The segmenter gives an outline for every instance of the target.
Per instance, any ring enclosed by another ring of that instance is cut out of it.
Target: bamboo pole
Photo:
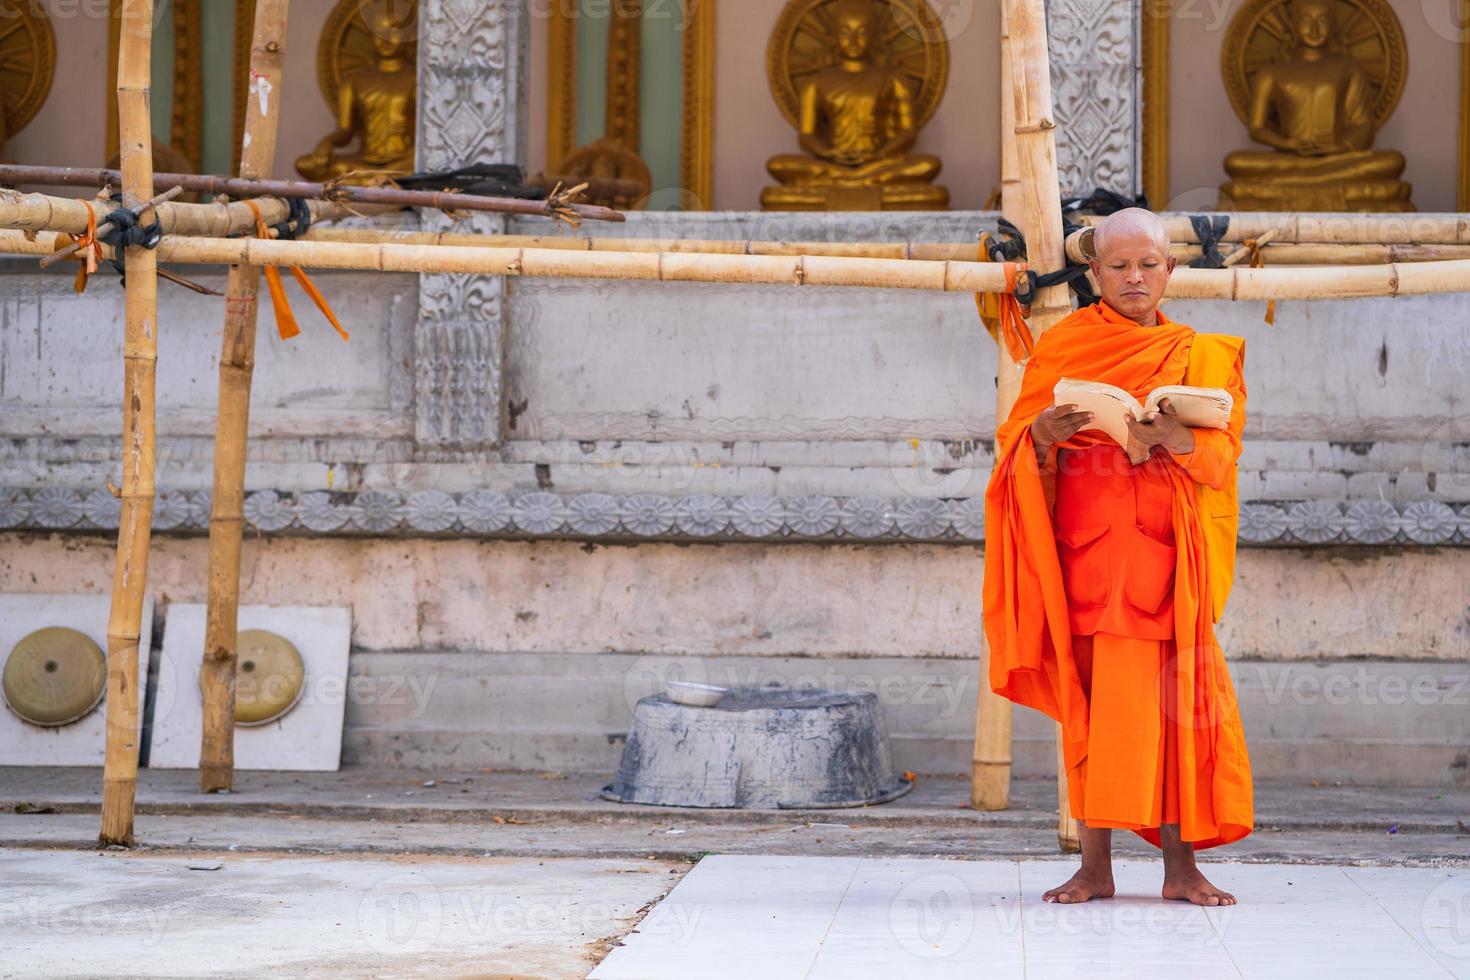
[[[454,193],[303,181],[253,179],[159,172],[151,174],[154,185],[165,188],[178,186],[192,192],[240,197],[253,196],[316,199],[404,207],[422,207],[452,211],[477,211],[557,218],[575,218],[625,222],[625,214],[605,206],[570,203],[568,191],[544,200],[484,196]],[[59,186],[117,186],[120,172],[106,169],[52,167],[4,164],[0,166],[0,184],[33,184]]]
[[[977,255],[973,243],[790,242],[749,240],[721,240],[670,238],[611,238],[573,235],[555,236],[468,234],[448,232],[424,232],[381,229],[313,227],[306,237],[309,241],[346,242],[360,244],[416,244],[494,247],[539,248],[568,251],[691,252],[743,255],[812,255],[940,261],[973,261]]]
[[[593,253],[530,249],[496,249],[447,246],[373,245],[269,240],[165,237],[156,250],[159,261],[182,264],[246,264],[399,272],[444,272],[528,277],[872,287],[972,293],[1007,291],[1003,267],[998,263],[941,262],[812,256],[757,256],[691,253]],[[1167,298],[1253,301],[1385,297],[1470,292],[1470,259],[1354,266],[1176,269],[1165,292]],[[31,241],[22,232],[0,230],[0,254],[47,255],[57,235],[39,231]]]
[[[1050,79],[1050,62],[1043,0],[1006,0],[1007,31],[1009,38],[1016,141],[1024,214],[1020,227],[1028,244],[1028,263],[1040,270],[1056,270],[1065,266],[1063,223],[1058,192],[1059,185]],[[1037,338],[1073,310],[1068,286],[1062,285],[1039,290],[1030,316],[1030,327]],[[1058,765],[1059,804],[1058,841],[1064,853],[1080,849],[1076,825],[1066,805],[1065,765]],[[997,418],[1004,418],[1012,405],[1006,404]],[[1058,727],[1059,763],[1061,758],[1061,731]]]
[[[847,286],[957,292],[991,292],[1006,288],[1004,267],[994,263],[876,259],[817,256],[756,256],[700,253],[566,252],[553,250],[420,245],[378,245],[323,242],[166,236],[156,250],[160,261],[185,264],[242,264],[398,272],[435,272],[536,277],[732,283],[762,283],[807,286]],[[0,232],[0,252],[35,255],[41,241],[56,241],[39,232],[35,241],[27,241],[22,232]]]
[[[101,220],[111,208],[111,204],[39,194],[29,194],[0,190],[0,227],[28,231],[56,231],[78,235],[87,231],[90,205],[92,214]],[[243,200],[231,203],[192,204],[171,202],[159,205],[153,213],[165,235],[222,237],[255,233],[255,214]],[[312,222],[338,220],[358,213],[352,208],[334,202],[309,201]],[[288,202],[278,198],[255,199],[265,223],[272,225],[284,222],[291,215]],[[375,209],[363,208],[364,213]]]
[[[1013,709],[1010,701],[994,692],[990,683],[990,647],[982,629],[980,671],[977,693],[975,733],[972,754],[971,808],[991,811],[1008,809],[1012,759],[1012,735]],[[1015,107],[1012,93],[1010,48],[1004,4],[1001,11],[1000,62],[1001,118],[1001,208],[1003,217],[1015,225],[1023,220],[1015,136]],[[1006,343],[997,343],[997,420],[1004,419],[1019,392],[1022,370],[1011,358]]]
[[[1453,213],[1362,214],[1348,213],[1245,212],[1219,212],[1231,220],[1220,241],[1238,242],[1257,237],[1271,229],[1277,230],[1275,241],[1286,243],[1308,242],[1350,244],[1422,244],[1427,245],[1470,244],[1470,214]],[[1162,213],[1171,241],[1200,244],[1187,214]],[[1103,217],[1086,215],[1079,220],[1085,225],[1096,225]]]
[[[261,269],[252,265],[232,265],[229,272],[221,354],[209,542],[206,617],[201,676],[203,707],[199,779],[200,792],[227,792],[233,789],[233,749],[238,616],[246,455]],[[270,177],[276,152],[279,110],[282,104],[284,53],[289,0],[256,0],[249,74],[251,90],[247,105],[240,161],[240,177],[250,179]]]
[[[158,327],[156,257],[151,250],[136,245],[126,250],[127,269],[124,358],[123,460],[119,534],[108,634],[106,739],[100,844],[129,846],[132,842],[138,752],[140,688],[138,667],[141,619],[146,587],[154,486],[155,448],[155,382]],[[124,203],[141,204],[153,197],[152,139],[149,101],[153,0],[125,0],[121,12],[117,91]]]

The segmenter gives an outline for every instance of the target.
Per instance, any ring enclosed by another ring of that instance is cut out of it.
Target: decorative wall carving
[[[451,169],[477,162],[524,162],[526,124],[523,94],[527,81],[526,48],[530,21],[518,0],[420,0],[418,164],[422,170]],[[415,337],[415,430],[421,458],[448,459],[479,453],[499,441],[505,281],[495,276],[423,275],[420,281],[420,312]],[[421,217],[423,230],[503,233],[504,218],[483,213],[453,223],[446,215],[425,211]]]
[[[690,495],[529,492],[506,492],[484,489],[454,495],[433,489],[406,494],[375,490],[353,493],[261,490],[246,495],[245,521],[263,533],[481,537],[682,540],[836,540],[898,543],[917,541],[972,543],[983,539],[982,499],[977,497],[956,498],[857,496]],[[1375,499],[1346,501],[1317,499],[1297,501],[1255,501],[1241,505],[1239,543],[1249,546],[1395,545],[1470,546],[1470,505],[1430,500],[1397,503]],[[116,529],[120,506],[108,491],[47,487],[38,489],[0,489],[0,530],[112,531]],[[203,533],[208,529],[209,493],[164,491],[155,499],[154,529],[161,532]]]
[[[1050,0],[1047,13],[1059,176],[1063,194],[1087,193],[1097,186],[1132,196],[1140,190],[1139,143],[1139,0]]]

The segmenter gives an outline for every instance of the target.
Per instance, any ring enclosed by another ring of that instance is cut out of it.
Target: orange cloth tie
[[[1243,243],[1249,250],[1249,263],[1251,268],[1264,268],[1264,260],[1261,247],[1255,239],[1248,239]],[[1267,301],[1267,310],[1263,321],[1270,325],[1274,325],[1276,308],[1276,303],[1273,299]]]
[[[1024,321],[1027,312],[1014,297],[1013,292],[1025,270],[1024,264],[1008,262],[1004,264],[1005,278],[1011,292],[997,293],[975,293],[977,308],[982,321],[993,340],[1000,344],[1002,336],[1013,362],[1024,363],[1031,356],[1034,344],[1030,330]],[[980,236],[978,261],[991,262],[988,246],[990,236],[988,232]]]
[[[101,245],[96,240],[97,219],[92,203],[84,200],[88,215],[87,231],[81,236],[68,234],[68,238],[79,247],[72,257],[80,263],[74,284],[75,294],[83,294],[90,276],[95,273],[103,256]],[[58,238],[56,252],[67,246]]]
[[[298,335],[300,330],[286,296],[279,270],[273,266],[264,266],[263,271],[271,297],[280,339],[289,339]],[[297,282],[336,330],[345,342],[350,338],[324,297],[303,269],[293,266],[289,269]],[[248,199],[245,203],[255,215],[258,236],[263,239],[269,239],[269,232],[257,203]]]

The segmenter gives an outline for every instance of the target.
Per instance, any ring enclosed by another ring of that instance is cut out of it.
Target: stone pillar
[[[421,0],[417,156],[420,170],[446,170],[477,163],[525,163],[529,18],[520,0]],[[469,455],[493,447],[501,437],[502,345],[505,282],[502,276],[421,275],[414,355],[416,442],[421,459],[447,459]],[[477,211],[471,220],[451,223],[456,232],[503,233],[505,218]],[[421,211],[421,225],[428,231],[450,230],[451,222],[442,212]]]
[[[1063,194],[1089,193],[1097,186],[1133,197],[1141,190],[1140,59],[1139,29],[1140,5],[1138,0],[1047,0],[1047,13],[1059,176]]]

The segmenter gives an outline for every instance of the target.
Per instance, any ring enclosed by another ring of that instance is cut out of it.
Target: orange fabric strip
[[[95,273],[102,255],[101,245],[96,240],[97,219],[92,203],[84,200],[88,215],[87,231],[81,236],[67,234],[71,241],[80,247],[73,256],[80,264],[74,283],[74,292],[81,295],[87,286],[90,276]],[[58,243],[57,251],[65,246]]]
[[[300,334],[300,329],[288,302],[278,267],[266,266],[262,270],[266,280],[277,322],[279,336],[284,340]],[[338,333],[344,341],[351,339],[324,296],[304,270],[293,266],[289,269],[297,282]],[[264,240],[270,237],[257,202],[247,200],[247,204],[255,215],[258,236]]]
[[[267,266],[262,269],[272,303],[279,336],[283,340],[292,338],[300,334],[300,330],[285,294],[279,271],[276,267]],[[243,202],[248,206],[255,216],[258,236],[263,239],[269,238],[269,234],[258,205],[252,199]]]
[[[1024,321],[1025,312],[1011,292],[997,293],[977,293],[975,299],[981,320],[993,340],[998,343],[1004,342],[1013,361],[1022,364],[1030,357],[1034,346],[1031,333]],[[1026,267],[1018,263],[1005,263],[1006,282],[1012,291],[1017,286],[1019,277]],[[979,261],[991,262],[988,249],[989,233],[983,233],[979,240]]]

